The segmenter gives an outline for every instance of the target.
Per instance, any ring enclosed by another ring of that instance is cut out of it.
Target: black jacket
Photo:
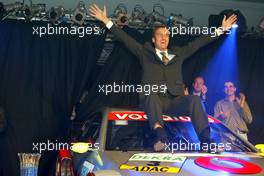
[[[157,55],[155,49],[151,43],[147,41],[143,46],[119,28],[114,25],[109,29],[114,35],[118,41],[122,42],[139,60],[142,67],[142,85],[166,85],[167,89],[170,94],[175,96],[179,95],[183,95],[183,89],[182,68],[182,64],[184,60],[190,56],[200,48],[203,46],[216,39],[217,37],[204,36],[198,37],[187,45],[183,47],[174,47],[170,50],[168,50],[168,54],[173,54],[176,56],[165,66]]]

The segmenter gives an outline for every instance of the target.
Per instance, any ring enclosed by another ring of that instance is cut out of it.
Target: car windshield
[[[132,114],[129,112],[113,112],[109,116],[108,123],[106,145],[106,150],[120,150],[124,151],[145,150],[153,150],[154,141],[155,137],[151,131],[147,120],[145,116],[140,112],[131,112],[135,114]],[[167,148],[170,151],[184,152],[189,151],[189,152],[196,151],[203,149],[191,123],[191,118],[186,116],[182,117],[163,116],[163,120],[165,121],[165,128],[167,132],[168,137]],[[247,143],[242,140],[233,133],[221,123],[212,117],[209,116],[210,125],[211,131],[211,136],[214,141],[209,147],[220,147],[222,151],[229,152],[253,152],[252,147]]]

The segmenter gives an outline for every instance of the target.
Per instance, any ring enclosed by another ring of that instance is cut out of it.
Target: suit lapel
[[[168,54],[172,54],[175,56],[168,62],[168,66],[169,65],[176,62],[178,57],[180,56],[176,53],[170,50],[169,49]]]
[[[164,65],[163,63],[159,57],[156,53],[156,51],[152,44],[150,42],[146,42],[144,45],[147,50],[151,52],[152,55],[153,53],[153,58],[151,59],[155,59],[153,60]],[[175,55],[168,63],[167,65],[171,64],[176,62],[178,57],[179,57],[179,55],[173,51],[172,50],[168,50],[168,54],[172,54]]]
[[[157,62],[161,64],[163,64],[163,63],[159,57],[156,53],[156,51],[152,44],[150,42],[146,42],[144,45],[147,50],[150,51],[153,56],[154,57],[150,58]]]

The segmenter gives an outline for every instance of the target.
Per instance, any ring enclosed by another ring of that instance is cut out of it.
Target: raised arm
[[[126,47],[129,50],[140,59],[142,54],[142,45],[136,41],[136,40],[131,37],[125,32],[113,24],[113,23],[107,16],[106,9],[105,5],[102,11],[96,4],[92,4],[89,9],[90,13],[90,15],[94,17],[105,24],[108,29],[113,33],[117,40],[123,43]]]
[[[250,109],[246,101],[246,98],[244,94],[240,92],[239,94],[240,98],[237,98],[237,100],[241,108],[239,112],[241,116],[247,124],[253,123],[252,122],[252,118],[253,120],[252,115]]]
[[[245,101],[245,104],[243,108],[241,108],[241,112],[240,112],[242,117],[246,123],[247,124],[248,124],[252,123],[252,119],[253,120],[251,112],[249,107],[247,103]]]
[[[230,29],[235,22],[236,24],[237,16],[233,14],[230,17],[226,19],[226,16],[223,18],[221,27],[217,28],[215,32],[217,34],[213,35],[216,37],[213,37],[209,35],[203,35],[194,39],[193,41],[189,42],[186,46],[179,48],[175,47],[174,51],[175,50],[179,50],[179,54],[180,53],[186,57],[183,58],[187,58],[193,54],[202,47],[206,45],[215,40],[226,31],[230,30]]]

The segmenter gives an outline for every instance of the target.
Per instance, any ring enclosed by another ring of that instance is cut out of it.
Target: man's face
[[[204,81],[203,78],[197,77],[199,78],[196,78],[193,84],[194,91],[197,92],[201,92],[204,85]]]
[[[158,49],[162,51],[167,50],[167,49],[169,42],[169,30],[168,32],[167,28],[163,27],[162,28],[158,28],[155,32],[153,37],[152,38],[152,42],[153,42],[156,49]]]
[[[236,89],[236,88],[232,82],[226,82],[224,85],[224,91],[227,96],[230,96],[235,95]]]

